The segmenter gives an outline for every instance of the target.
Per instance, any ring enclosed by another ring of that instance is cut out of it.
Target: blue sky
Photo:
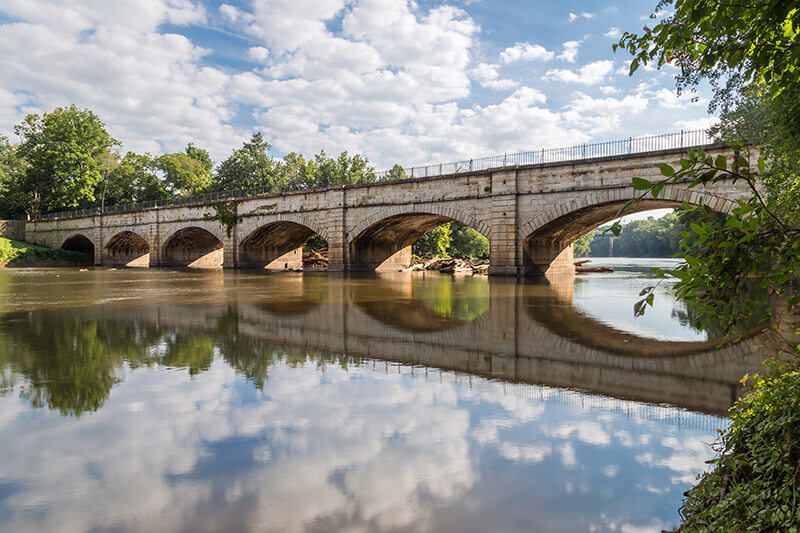
[[[293,151],[311,155],[322,149],[334,154],[344,150],[365,155],[381,170],[396,162],[412,165],[706,127],[709,123],[706,92],[675,97],[673,68],[643,70],[629,79],[627,55],[610,51],[621,31],[638,31],[645,24],[656,1],[529,1],[447,0],[441,2],[390,0],[240,0],[221,3],[195,0],[3,0],[0,9],[0,131],[15,140],[12,127],[26,115],[73,104],[94,110],[126,150],[156,153],[180,150],[190,142],[209,150],[219,162],[257,130],[264,134],[277,156]]]

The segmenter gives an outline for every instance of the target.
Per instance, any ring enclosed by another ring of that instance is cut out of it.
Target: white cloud
[[[225,21],[232,23],[251,23],[254,19],[253,15],[241,9],[231,5],[222,3],[219,8],[219,11]]]
[[[602,82],[613,69],[613,62],[609,60],[601,60],[583,66],[576,72],[568,70],[564,70],[554,69],[547,72],[544,77],[545,80],[554,80],[569,83],[579,83],[589,85],[593,85]]]
[[[571,63],[574,63],[577,57],[579,46],[580,48],[581,41],[575,41],[573,40],[563,43],[563,49],[562,53],[558,56],[560,60],[561,59]]]
[[[256,62],[262,63],[266,61],[269,57],[269,50],[264,47],[258,46],[256,47],[250,47],[248,50],[248,57],[252,60]]]
[[[621,90],[616,87],[612,86],[601,86],[597,88],[602,92],[602,93],[607,95],[610,94],[616,94],[620,92],[620,91]]]
[[[493,64],[480,63],[477,67],[469,71],[470,76],[482,86],[494,90],[503,90],[515,87],[520,84],[516,81],[508,79],[500,79],[498,71],[499,65]]]
[[[526,42],[517,42],[513,47],[509,47],[499,54],[502,62],[507,64],[517,61],[530,61],[539,60],[546,61],[550,60],[554,57],[554,53],[537,44],[536,45]]]
[[[611,27],[609,31],[603,34],[604,37],[606,37],[614,39],[618,39],[621,37],[622,33],[620,29],[620,28],[615,27]]]
[[[588,20],[593,18],[597,15],[593,14],[595,13],[583,12],[579,14],[569,12],[567,23],[571,23],[581,18]]]

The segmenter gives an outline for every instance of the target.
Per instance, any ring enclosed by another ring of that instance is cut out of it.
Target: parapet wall
[[[16,240],[24,240],[25,236],[25,220],[0,220],[0,237],[10,238]]]

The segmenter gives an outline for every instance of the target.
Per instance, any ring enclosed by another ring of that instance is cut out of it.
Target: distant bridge
[[[302,268],[302,247],[315,233],[328,241],[329,271],[361,271],[397,269],[410,263],[411,245],[428,231],[453,219],[472,227],[490,240],[490,275],[533,275],[573,272],[572,242],[588,231],[614,218],[619,207],[636,194],[631,184],[633,176],[654,179],[662,177],[654,163],[667,162],[677,165],[689,146],[701,145],[711,154],[726,153],[729,147],[711,143],[704,131],[684,133],[506,155],[405,170],[414,178],[269,195],[243,191],[109,208],[103,214],[96,210],[51,214],[26,224],[25,237],[28,242],[92,253],[95,265],[212,267],[288,269]],[[683,183],[666,186],[658,199],[649,199],[633,207],[630,212],[701,203],[721,212],[730,212],[745,193],[723,181],[702,190],[690,189]],[[211,204],[222,199],[235,201],[240,222],[228,230],[219,222],[207,218],[215,213]]]

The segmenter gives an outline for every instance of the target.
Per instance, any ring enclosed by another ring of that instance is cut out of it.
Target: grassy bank
[[[45,266],[50,265],[55,266],[91,263],[93,259],[82,253],[44,247],[20,241],[0,237],[0,267],[7,266],[11,267],[18,266]]]
[[[732,426],[721,433],[717,446],[719,456],[714,462],[717,467],[702,476],[696,486],[687,492],[681,512],[684,520],[680,532],[710,531],[775,532],[779,531],[800,532],[800,365],[796,362],[782,364],[774,363],[768,372],[751,380],[748,394],[731,409]]]

